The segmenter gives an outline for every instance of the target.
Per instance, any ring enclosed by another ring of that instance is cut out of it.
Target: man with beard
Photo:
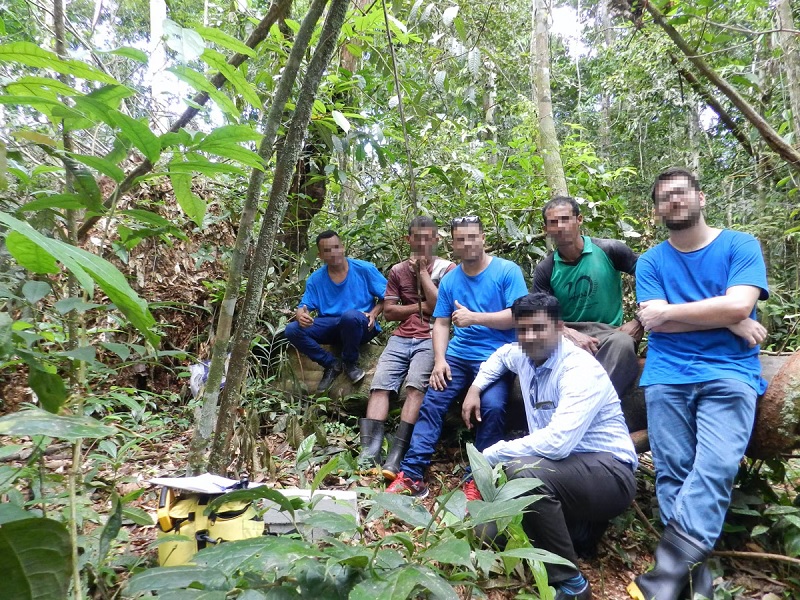
[[[768,298],[766,271],[758,240],[747,234],[708,226],[702,213],[706,199],[693,173],[676,167],[659,174],[652,189],[656,217],[667,226],[670,238],[639,257],[636,275],[639,319],[649,333],[647,361],[639,384],[645,388],[650,443],[656,470],[656,490],[664,532],[655,553],[655,569],[637,577],[627,590],[637,600],[673,600],[698,597],[713,598],[713,585],[705,562],[721,533],[732,490],[733,482],[752,430],[757,396],[766,390],[766,382],[760,377],[759,344],[766,338],[766,330],[755,320],[757,300]]]
[[[559,196],[545,204],[542,210],[545,231],[557,248],[536,266],[532,291],[553,294],[559,301],[563,312],[565,337],[594,356],[606,370],[619,396],[623,396],[638,377],[637,346],[645,332],[636,319],[623,323],[622,285],[621,274],[635,275],[637,255],[621,241],[581,235],[580,231],[583,220],[578,202],[573,197]]]

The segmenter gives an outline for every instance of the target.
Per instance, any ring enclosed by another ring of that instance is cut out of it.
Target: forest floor
[[[644,515],[652,504],[652,479],[647,473],[653,469],[649,454],[643,454],[639,478],[639,492],[635,506],[613,521],[600,543],[596,557],[580,561],[580,567],[591,582],[595,599],[624,600],[628,598],[625,588],[635,575],[644,571],[652,561],[652,552],[657,534]],[[158,438],[144,444],[115,472],[117,493],[123,495],[143,487],[149,490],[133,503],[155,517],[157,490],[146,483],[155,476],[181,476],[185,474],[186,458],[190,435],[187,430],[164,431]],[[786,580],[786,570],[773,561],[726,558],[713,560],[717,600],[778,600],[797,597]],[[284,433],[267,433],[263,441],[276,468],[272,477],[267,469],[250,473],[250,479],[276,487],[290,487],[299,485],[298,473],[293,468],[296,456]],[[423,502],[430,511],[436,496],[460,485],[464,454],[458,446],[439,450],[429,473],[430,495]],[[156,566],[156,551],[152,545],[156,538],[156,527],[140,526],[127,522],[123,529],[122,542],[117,551],[139,557],[139,564]],[[329,476],[322,487],[329,489],[354,489],[360,487],[383,487],[382,478],[371,473],[356,473],[346,477]],[[490,600],[505,600],[536,591],[529,583],[513,579],[498,582],[499,587],[486,590]],[[395,519],[377,519],[365,525],[368,542],[409,527]],[[65,447],[44,457],[45,471],[62,473],[69,466],[69,449]],[[329,452],[338,448],[356,450],[357,440],[353,434],[343,431],[328,436]],[[94,494],[93,499],[97,513],[106,515],[109,510],[108,494]],[[745,546],[740,550],[757,551],[762,549]]]

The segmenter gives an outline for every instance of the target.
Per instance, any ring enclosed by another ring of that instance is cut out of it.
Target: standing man
[[[579,347],[591,353],[605,368],[619,396],[622,397],[638,376],[637,346],[643,335],[642,325],[636,319],[623,324],[622,285],[621,274],[635,275],[637,255],[621,241],[581,236],[580,229],[583,219],[577,202],[573,197],[559,196],[548,202],[542,209],[545,230],[557,248],[539,263],[535,269],[533,291],[554,295],[560,302],[565,322],[564,335]]]
[[[401,322],[390,338],[378,362],[372,382],[366,417],[359,422],[362,448],[360,459],[377,462],[380,456],[386,420],[388,416],[390,393],[397,393],[405,379],[406,397],[401,413],[401,420],[382,471],[385,478],[390,481],[395,479],[400,463],[407,449],[434,363],[431,329],[431,315],[437,303],[439,282],[446,273],[455,268],[455,263],[434,255],[438,239],[438,226],[429,216],[418,216],[410,222],[407,239],[411,252],[411,258],[393,266],[389,274],[384,299],[384,319]]]
[[[751,433],[757,396],[766,390],[766,382],[760,377],[759,346],[767,331],[755,320],[756,301],[768,298],[766,271],[758,241],[748,234],[709,227],[703,217],[705,197],[694,174],[684,169],[672,168],[657,176],[652,192],[656,216],[669,230],[669,239],[646,252],[639,260],[637,274],[638,317],[649,334],[647,360],[640,383],[645,389],[651,447],[656,471],[656,490],[662,520],[666,527],[655,553],[655,569],[636,578],[627,591],[638,600],[674,600],[699,594],[711,599],[714,589],[705,562],[721,533],[735,477]]]
[[[323,367],[324,371],[316,392],[324,392],[344,369],[351,382],[356,383],[365,377],[365,371],[358,366],[359,346],[373,339],[380,331],[377,319],[383,308],[383,298],[387,281],[374,265],[365,261],[345,257],[343,245],[337,233],[331,229],[318,234],[316,240],[319,256],[325,264],[309,276],[304,294],[296,311],[296,321],[289,323],[285,331],[286,337],[298,350]],[[320,345],[332,344],[341,346],[341,361]],[[319,313],[315,318],[311,312]]]
[[[626,511],[636,494],[635,471],[638,461],[622,412],[619,398],[606,372],[596,359],[565,338],[558,299],[543,293],[534,293],[515,300],[511,308],[518,342],[502,346],[482,365],[462,405],[462,416],[468,428],[481,420],[482,395],[487,388],[511,371],[519,376],[527,419],[528,436],[509,441],[500,441],[482,451],[490,465],[504,463],[508,479],[537,478],[543,482],[534,492],[542,495],[523,516],[523,528],[534,545],[569,560],[573,566],[545,563],[549,583],[557,589],[556,600],[591,600],[591,587],[577,567],[578,551],[592,553],[609,520]]]
[[[429,490],[423,478],[441,434],[445,414],[454,400],[470,386],[482,363],[500,346],[513,341],[512,320],[510,307],[516,299],[526,294],[527,290],[521,270],[515,263],[486,254],[483,224],[476,215],[452,219],[451,226],[454,252],[462,261],[440,284],[437,303],[433,315],[435,320],[432,333],[435,362],[430,378],[430,386],[424,398],[408,450],[395,480],[386,490],[391,493],[406,493],[424,498]],[[503,377],[485,390],[481,410],[482,423],[477,429],[475,445],[481,451],[503,438],[505,426],[505,404],[512,381],[512,377]],[[464,491],[469,500],[480,497],[472,479],[465,484]],[[454,326],[453,339],[448,342],[451,321]]]

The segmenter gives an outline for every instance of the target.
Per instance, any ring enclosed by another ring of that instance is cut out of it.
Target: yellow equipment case
[[[177,499],[174,490],[168,487],[162,487],[157,515],[158,525],[158,560],[160,566],[184,565],[190,563],[195,553],[208,546],[224,542],[256,537],[264,534],[264,523],[257,513],[252,501],[234,501],[224,503],[214,511],[205,515],[208,504],[221,494],[206,494],[191,492],[185,492]]]

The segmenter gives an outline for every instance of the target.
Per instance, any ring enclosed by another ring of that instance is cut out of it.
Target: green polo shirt
[[[565,263],[556,250],[553,257],[554,262],[550,285],[562,308],[562,317],[565,322],[581,322],[585,321],[604,323],[617,327],[621,325],[623,317],[622,300],[622,284],[620,272],[616,270],[609,256],[592,242],[590,236],[583,236],[584,248],[580,257],[575,263]]]

